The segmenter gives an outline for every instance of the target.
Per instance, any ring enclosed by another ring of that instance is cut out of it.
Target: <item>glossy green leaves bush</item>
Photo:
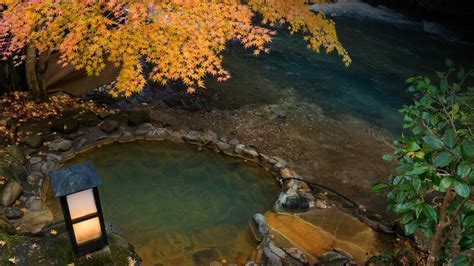
[[[387,183],[374,184],[373,190],[378,191],[384,189],[388,190],[387,198],[389,202],[388,210],[397,213],[399,217],[398,222],[404,230],[406,235],[411,235],[418,229],[422,230],[426,235],[434,235],[433,241],[440,241],[440,247],[436,254],[429,254],[438,257],[440,251],[447,246],[448,233],[459,232],[456,245],[460,247],[461,251],[474,247],[474,202],[471,195],[474,182],[473,166],[474,154],[473,126],[474,122],[474,89],[466,86],[466,82],[470,82],[469,78],[474,76],[474,70],[454,69],[451,61],[447,60],[448,72],[437,72],[438,82],[434,83],[429,78],[420,76],[412,77],[406,81],[409,85],[408,92],[414,95],[414,100],[413,104],[405,106],[399,111],[404,114],[404,134],[394,142],[395,150],[393,155],[384,155],[382,159],[390,161],[396,158],[398,165],[395,176],[391,177]],[[436,247],[432,245],[432,252],[436,251]]]

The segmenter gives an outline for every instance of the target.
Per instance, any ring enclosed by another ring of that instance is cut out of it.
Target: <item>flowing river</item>
[[[291,36],[285,32],[281,32],[275,37],[269,54],[256,57],[236,44],[231,44],[229,49],[224,55],[224,61],[233,76],[228,82],[218,83],[210,81],[209,88],[221,106],[227,108],[238,108],[244,105],[274,102],[289,93],[296,98],[296,103],[304,102],[322,107],[326,114],[336,118],[341,114],[350,114],[397,134],[401,131],[401,117],[397,110],[412,100],[406,92],[406,86],[404,82],[408,77],[416,75],[429,75],[435,81],[434,71],[445,71],[445,58],[450,58],[456,63],[471,68],[474,61],[474,44],[464,40],[455,33],[434,22],[414,20],[394,11],[381,7],[375,7],[356,1],[340,1],[325,8],[327,14],[333,14],[339,38],[353,60],[347,69],[336,54],[318,54],[308,50],[301,36]]]

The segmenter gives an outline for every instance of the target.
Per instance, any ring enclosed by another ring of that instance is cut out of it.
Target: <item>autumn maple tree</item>
[[[311,12],[305,0],[192,0],[126,1],[82,0],[76,1],[30,0],[28,1],[0,1],[2,6],[0,22],[0,60],[14,59],[15,64],[25,64],[26,76],[30,96],[35,99],[46,99],[45,73],[51,54],[59,52],[59,63],[65,66],[70,64],[77,70],[84,70],[90,75],[99,75],[108,62],[120,68],[113,96],[119,94],[127,96],[142,89],[147,78],[165,84],[172,80],[180,80],[187,86],[189,93],[204,85],[203,78],[208,75],[216,77],[220,81],[228,79],[231,75],[222,66],[222,53],[228,40],[237,40],[256,54],[269,51],[266,45],[275,33],[271,28],[276,23],[288,23],[291,32],[303,32],[310,48],[318,53],[321,48],[328,52],[337,51],[345,64],[350,64],[350,58],[337,38],[334,22],[326,18],[322,12],[317,13]],[[146,61],[151,67],[151,71],[144,76],[143,65]],[[254,17],[257,13],[261,15],[263,24],[256,24]]]

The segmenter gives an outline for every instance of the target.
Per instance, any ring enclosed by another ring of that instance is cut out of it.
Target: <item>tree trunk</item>
[[[432,266],[436,265],[436,264],[439,259],[439,255],[442,245],[442,241],[444,236],[445,230],[451,223],[451,222],[448,218],[449,215],[446,210],[451,202],[455,198],[456,194],[451,189],[446,192],[440,211],[440,220],[436,226],[436,230],[434,235],[433,235],[431,248],[427,263],[427,265]]]
[[[0,62],[0,94],[7,93],[17,90],[25,90],[27,87],[25,83],[23,78],[24,72],[24,66],[20,67],[15,67],[12,59]]]
[[[26,59],[25,66],[26,78],[28,86],[29,92],[29,96],[32,100],[39,101],[43,101],[47,99],[46,90],[46,73],[48,61],[50,56],[50,52],[46,52],[39,54],[37,50],[31,46],[27,46],[26,51]]]

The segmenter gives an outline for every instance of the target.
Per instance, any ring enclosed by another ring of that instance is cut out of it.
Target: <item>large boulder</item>
[[[9,176],[17,180],[22,181],[20,182],[26,181],[27,174],[27,170],[25,166],[19,164],[19,163],[14,162],[10,164],[8,168],[8,176]]]
[[[351,259],[347,257],[340,253],[332,251],[331,251],[324,253],[319,259],[318,263],[315,265],[322,266],[339,266],[346,265]]]
[[[56,151],[61,152],[70,150],[72,147],[72,141],[68,140],[59,139],[52,141],[48,146],[51,151]]]
[[[303,182],[295,182],[291,180],[288,182],[286,182],[284,187],[286,190],[280,194],[275,204],[274,209],[276,211],[304,212],[308,210],[312,207],[314,207],[314,203],[315,199],[311,193],[305,192],[307,191],[305,187],[299,184]]]
[[[296,196],[292,196],[286,197],[285,201],[283,202],[282,203],[282,207],[286,209],[287,210],[299,212],[297,211],[307,211],[310,207],[310,203],[308,199],[304,197],[298,195]]]
[[[135,131],[135,135],[140,136],[145,136],[153,134],[156,130],[156,129],[152,124],[148,123],[144,123],[144,124],[139,125]]]
[[[95,114],[91,113],[87,113],[79,117],[78,121],[79,123],[79,125],[86,127],[93,127],[99,124],[101,121]]]
[[[111,133],[115,131],[119,128],[119,123],[116,121],[109,119],[107,120],[105,120],[100,126],[101,130],[105,132],[106,133]]]
[[[130,112],[128,116],[128,120],[127,125],[135,127],[141,124],[148,123],[151,121],[149,113],[145,111],[132,111],[134,112]]]
[[[182,138],[185,142],[198,142],[200,140],[201,136],[201,134],[199,132],[192,130],[184,134]]]
[[[52,124],[51,125],[51,130],[58,132],[69,134],[76,132],[78,129],[78,122],[76,119],[72,118],[61,118],[54,120]]]
[[[15,160],[19,163],[23,165],[25,164],[26,160],[26,158],[24,154],[21,149],[17,146],[13,146],[8,149],[8,152],[14,160]]]
[[[7,207],[5,210],[5,217],[9,219],[18,219],[22,217],[23,216],[23,212],[16,206],[14,207]]]
[[[5,185],[1,191],[1,195],[0,202],[3,206],[8,206],[12,205],[15,201],[21,194],[23,190],[23,189],[20,183],[13,179],[10,179],[8,183]]]
[[[264,215],[258,213],[254,215],[253,215],[251,220],[250,227],[257,241],[262,241],[263,237],[268,235],[269,233],[269,229]]]
[[[4,218],[0,217],[0,232],[1,240],[5,241],[5,246],[0,248],[0,264],[5,262],[9,264],[9,259],[14,258],[17,265],[53,266],[60,265],[140,265],[141,259],[134,249],[132,245],[123,237],[111,232],[107,232],[109,246],[102,250],[84,256],[78,257],[73,256],[72,247],[66,232],[58,232],[58,234],[53,235],[46,232],[40,232],[34,236],[22,235],[15,235],[15,229]]]
[[[16,233],[16,229],[15,228],[6,218],[1,215],[0,216],[0,236],[2,236],[6,234],[9,235],[15,234]],[[2,253],[0,249],[0,257]],[[2,260],[0,260],[0,262],[5,262]],[[5,241],[4,239],[3,241]]]
[[[24,144],[29,147],[34,149],[38,149],[39,148],[43,145],[44,139],[41,135],[32,135],[26,137],[21,140],[21,143]]]

